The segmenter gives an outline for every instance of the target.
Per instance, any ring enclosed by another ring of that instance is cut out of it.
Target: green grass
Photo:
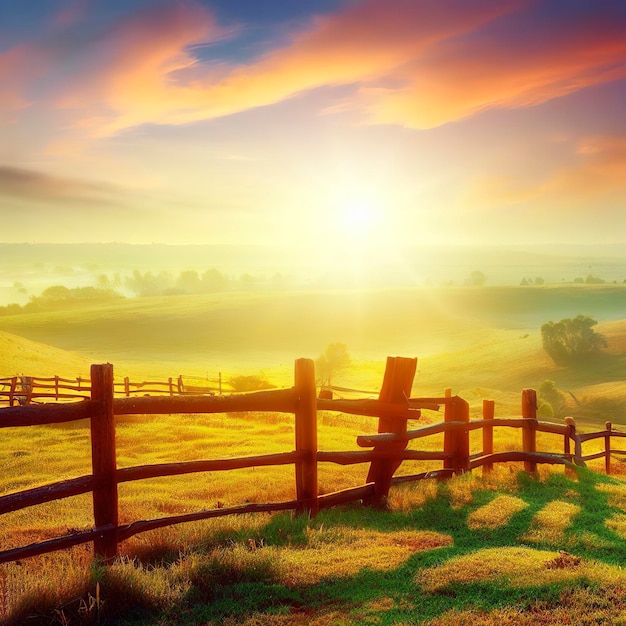
[[[28,623],[41,624],[63,617],[77,623],[101,623],[148,624],[362,624],[493,623],[515,614],[521,623],[533,624],[533,617],[545,624],[560,624],[564,610],[570,613],[573,624],[613,623],[626,611],[626,577],[620,567],[626,557],[626,540],[610,528],[609,520],[624,513],[624,483],[583,470],[575,480],[556,473],[543,472],[541,482],[502,468],[489,478],[463,476],[446,483],[395,487],[388,512],[353,506],[323,512],[313,520],[286,514],[205,523],[151,534],[127,549],[127,556],[108,569],[75,563],[61,589],[53,588],[47,576],[58,577],[58,568],[68,564],[68,554],[32,560],[19,566],[4,566],[10,591],[28,576],[36,576],[23,600],[9,606],[15,624],[28,617]],[[497,528],[477,528],[467,522],[473,514],[504,494],[526,504]],[[580,507],[558,537],[548,529],[542,534],[541,511],[564,498]],[[397,504],[408,498],[422,499],[421,505],[400,511]],[[536,538],[529,544],[527,534],[534,529]],[[619,492],[621,507],[614,499]],[[80,562],[79,554],[69,557]]]
[[[355,506],[323,512],[314,520],[288,515],[245,516],[174,527],[139,535],[123,544],[123,558],[110,569],[94,568],[89,545],[0,567],[0,616],[11,623],[244,624],[561,624],[569,616],[574,624],[617,623],[626,618],[626,582],[619,567],[626,556],[626,464],[614,459],[615,479],[583,470],[576,481],[542,468],[540,482],[518,473],[519,466],[501,467],[488,479],[479,472],[443,483],[430,481],[392,489],[388,513]],[[483,398],[495,399],[497,416],[520,415],[520,391],[550,378],[580,401],[581,424],[594,429],[606,419],[624,425],[626,322],[622,320],[626,291],[620,286],[593,287],[404,289],[352,292],[253,293],[129,300],[109,306],[0,318],[0,345],[6,374],[86,376],[90,362],[113,361],[117,378],[127,375],[140,380],[155,376],[263,374],[276,386],[292,385],[294,358],[319,355],[330,341],[346,342],[354,363],[336,378],[336,384],[377,392],[388,353],[420,357],[413,395],[440,395],[446,386],[469,401],[472,419],[479,417]],[[117,437],[119,466],[292,451],[294,435],[291,415],[237,415],[136,417],[119,422]],[[156,479],[120,485],[121,523],[221,506],[290,499],[295,495],[292,466]],[[91,472],[88,429],[61,426],[2,430],[0,494]],[[0,546],[4,549],[91,527],[91,496],[84,495],[0,516]],[[609,341],[609,351],[581,367],[557,368],[541,350],[540,323],[579,313],[595,315]],[[325,450],[355,449],[355,436],[377,430],[373,419],[321,413],[318,448]],[[363,483],[367,466],[320,466],[320,490],[326,492]],[[495,451],[521,449],[521,432],[495,428]],[[559,549],[581,559],[580,564],[554,569],[546,565],[559,557]],[[540,435],[538,450],[560,450],[561,437]],[[418,449],[441,449],[441,437],[412,443]],[[439,464],[406,464],[401,469],[410,474]],[[439,414],[424,412],[422,423],[441,421]],[[472,453],[481,447],[478,430],[471,437]],[[584,448],[585,454],[600,449],[596,443]]]

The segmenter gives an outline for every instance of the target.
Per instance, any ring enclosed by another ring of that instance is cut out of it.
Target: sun
[[[383,216],[380,208],[373,199],[361,198],[351,198],[343,202],[337,209],[336,217],[339,223],[338,225],[344,237],[358,241],[363,241],[369,238],[375,237],[381,225]]]

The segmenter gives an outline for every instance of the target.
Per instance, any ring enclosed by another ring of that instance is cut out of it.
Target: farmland
[[[393,488],[386,514],[355,506],[326,512],[311,521],[283,514],[211,521],[155,531],[124,542],[124,560],[106,571],[90,568],[90,551],[79,548],[2,567],[7,574],[6,616],[39,615],[43,624],[56,609],[75,621],[99,619],[96,614],[124,616],[128,623],[228,623],[298,624],[303,623],[417,623],[426,619],[439,623],[509,619],[518,608],[548,614],[555,602],[590,616],[599,597],[610,596],[605,615],[622,610],[622,578],[617,566],[624,555],[622,462],[617,460],[615,479],[584,472],[575,480],[542,468],[539,482],[518,476],[515,464],[481,479],[480,471],[448,481]],[[149,376],[262,373],[278,387],[292,384],[294,357],[316,357],[330,340],[347,343],[353,363],[338,375],[336,385],[378,391],[387,353],[419,356],[414,395],[440,394],[446,386],[468,400],[474,418],[484,397],[496,400],[496,415],[519,415],[520,390],[551,379],[582,403],[603,398],[605,408],[587,416],[588,427],[608,419],[618,426],[626,422],[623,411],[626,323],[620,317],[626,292],[621,286],[409,289],[343,292],[243,293],[147,298],[0,318],[5,373],[88,375],[89,362],[113,362],[116,375]],[[128,417],[117,426],[119,466],[287,451],[293,448],[292,417],[269,414]],[[214,474],[148,480],[121,486],[122,521],[236,504],[292,497],[292,469],[269,468]],[[57,426],[4,430],[2,492],[7,493],[88,472],[89,444],[86,429]],[[36,541],[89,525],[89,497],[79,496],[2,516],[4,548]],[[543,321],[582,313],[596,316],[609,349],[578,366],[556,367],[542,350],[539,326]],[[373,418],[321,414],[320,449],[353,449],[357,435],[376,430]],[[326,492],[364,482],[365,467],[320,469],[320,489]],[[517,434],[498,433],[494,449],[518,449]],[[560,558],[559,549],[583,564],[545,569]],[[425,412],[424,423],[440,419]],[[478,563],[489,563],[487,575]],[[61,582],[56,572],[68,573]]]

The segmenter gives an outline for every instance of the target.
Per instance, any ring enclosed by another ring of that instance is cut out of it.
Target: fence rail
[[[36,377],[20,375],[0,378],[0,404],[6,404],[10,407],[35,403],[88,399],[91,397],[91,379],[78,376],[73,379],[58,376],[50,377]],[[129,397],[152,395],[178,396],[189,395],[220,395],[225,391],[230,393],[234,391],[228,384],[223,382],[221,372],[218,378],[204,378],[180,375],[176,378],[170,377],[166,380],[156,380],[133,382],[127,377],[120,381],[114,383],[114,395]]]
[[[482,419],[470,421],[468,403],[448,392],[440,398],[409,398],[417,360],[389,357],[379,399],[355,400],[336,400],[316,397],[314,365],[310,359],[298,359],[295,364],[294,386],[290,389],[261,391],[238,395],[172,395],[116,398],[111,364],[91,366],[90,398],[79,402],[38,404],[8,407],[0,410],[0,428],[53,424],[89,419],[91,431],[92,474],[0,496],[0,515],[63,498],[93,492],[94,527],[57,538],[0,552],[0,564],[93,541],[95,555],[108,563],[117,556],[119,543],[139,533],[170,525],[236,514],[290,510],[314,514],[320,509],[357,500],[374,505],[384,503],[391,485],[430,478],[444,478],[480,467],[488,473],[496,463],[523,462],[526,472],[536,473],[537,464],[561,464],[568,472],[590,460],[604,458],[607,474],[611,469],[611,456],[626,453],[611,446],[612,438],[626,438],[626,433],[616,431],[608,421],[604,431],[578,434],[573,418],[566,418],[564,425],[540,421],[536,415],[536,393],[531,389],[522,390],[522,418],[495,418],[494,401],[484,400]],[[291,452],[232,458],[143,465],[119,469],[116,463],[115,434],[115,416],[133,414],[224,413],[253,411],[293,413],[295,420],[295,449]],[[219,508],[120,525],[118,517],[118,487],[120,483],[159,477],[280,465],[293,465],[295,469],[295,500]],[[317,414],[319,410],[378,417],[378,434],[357,436],[356,445],[369,450],[319,451],[317,443]],[[346,465],[370,463],[366,484],[323,495],[318,493],[317,470],[319,462]],[[502,427],[522,429],[522,450],[494,452],[493,429]],[[398,476],[393,476],[403,461],[442,461],[442,467],[429,471]],[[409,430],[407,421],[419,418],[422,409],[444,409],[444,422]],[[563,453],[537,451],[536,438],[537,431],[562,437]],[[408,442],[443,434],[443,450],[407,450]],[[604,450],[586,455],[582,452],[583,444],[600,438],[604,439]],[[482,430],[482,450],[470,455],[470,432]],[[37,380],[56,385],[67,381],[56,378]]]

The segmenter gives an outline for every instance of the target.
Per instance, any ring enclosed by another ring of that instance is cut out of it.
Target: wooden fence
[[[26,405],[35,402],[64,401],[87,399],[91,398],[91,379],[78,376],[74,379],[64,378],[59,376],[49,377],[34,377],[21,375],[17,376],[0,378],[0,404],[7,404],[11,407],[18,405]],[[223,381],[220,373],[218,378],[213,379],[179,375],[178,377],[160,381],[156,380],[135,382],[126,377],[122,381],[114,382],[114,396],[133,397],[137,395],[205,395],[222,394],[225,390],[233,392]]]
[[[376,505],[384,504],[390,485],[433,477],[442,478],[481,467],[488,473],[495,463],[523,461],[526,471],[535,472],[538,463],[563,464],[569,471],[588,460],[604,457],[608,473],[612,454],[626,454],[611,448],[612,437],[626,437],[607,424],[605,431],[578,435],[572,417],[563,425],[536,420],[536,393],[529,389],[522,391],[522,418],[494,418],[494,401],[484,401],[482,419],[470,422],[468,402],[447,392],[443,397],[409,398],[417,360],[389,356],[379,398],[363,400],[336,400],[316,397],[314,362],[308,359],[296,360],[293,388],[226,396],[208,396],[114,397],[113,367],[109,364],[91,366],[90,398],[79,402],[16,406],[0,410],[0,428],[52,424],[86,419],[90,421],[92,474],[0,496],[0,514],[88,492],[93,494],[94,528],[62,537],[0,552],[0,564],[93,541],[95,555],[106,563],[118,556],[118,543],[139,533],[175,524],[235,514],[292,510],[313,515],[320,509],[353,501]],[[248,457],[136,466],[118,469],[116,461],[115,416],[132,414],[225,413],[246,411],[294,413],[295,419],[295,449],[290,452]],[[220,508],[120,525],[118,517],[118,485],[123,482],[185,474],[277,465],[295,465],[295,500]],[[320,410],[375,417],[379,419],[378,434],[357,436],[358,447],[372,449],[328,452],[317,450],[317,415]],[[323,495],[318,494],[317,471],[319,463],[353,464],[371,463],[366,484]],[[522,429],[522,451],[493,452],[493,427],[509,427]],[[403,461],[442,461],[442,468],[416,474],[393,476]],[[422,409],[437,409],[444,407],[444,422],[411,430],[407,428],[408,420],[420,418]],[[563,453],[537,452],[536,432],[551,433],[563,437]],[[444,438],[442,451],[407,449],[408,442],[443,433]],[[582,455],[582,443],[604,437],[604,452]],[[482,451],[470,455],[470,431],[482,429]]]

